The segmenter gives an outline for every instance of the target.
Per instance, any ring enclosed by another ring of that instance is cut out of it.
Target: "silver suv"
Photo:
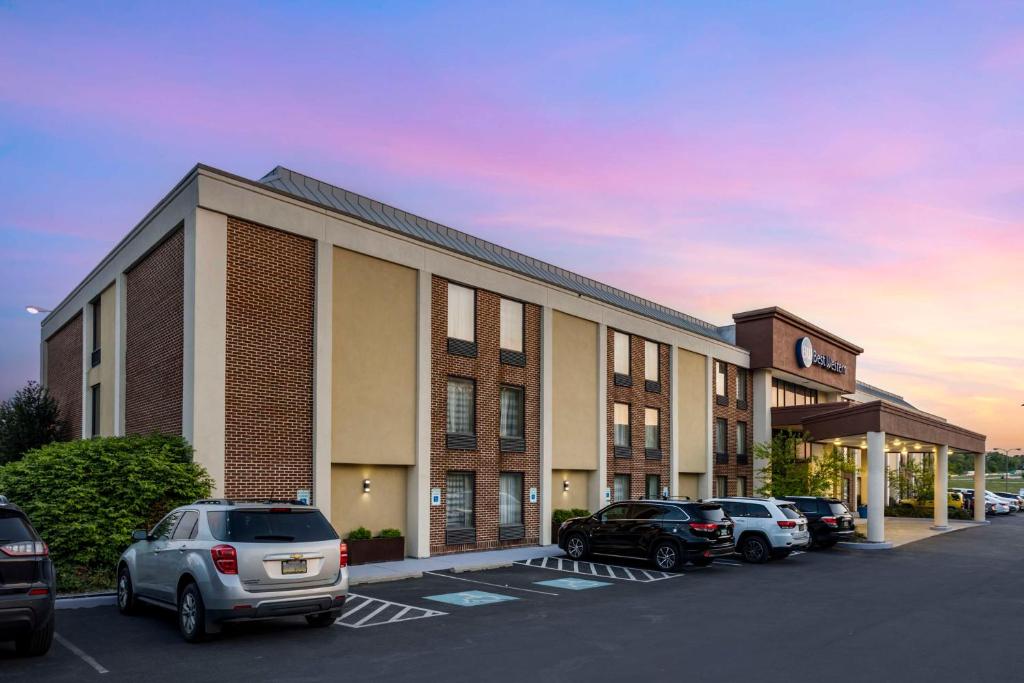
[[[709,502],[719,503],[735,523],[736,549],[746,561],[756,563],[764,562],[771,558],[778,559],[787,557],[793,550],[805,548],[810,541],[807,520],[792,502],[770,498],[741,497],[713,498]]]
[[[347,547],[319,510],[296,501],[202,500],[173,510],[150,531],[140,530],[132,533],[133,544],[123,552],[117,567],[117,596],[119,610],[124,614],[136,613],[139,601],[177,610],[180,632],[187,642],[198,642],[208,634],[219,632],[221,622],[303,614],[312,626],[330,626],[340,615],[348,592]]]

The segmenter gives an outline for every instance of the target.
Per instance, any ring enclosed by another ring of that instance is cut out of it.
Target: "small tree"
[[[932,469],[915,459],[911,458],[895,469],[887,469],[887,475],[891,491],[893,492],[898,500],[914,499],[920,503],[934,500],[934,473]]]
[[[805,437],[790,430],[780,430],[768,443],[758,443],[754,445],[754,457],[766,463],[760,471],[763,484],[758,490],[758,494],[768,496],[806,495],[808,489],[809,461],[797,459],[797,452],[805,442]]]
[[[812,458],[808,481],[808,495],[821,496],[829,495],[834,496],[841,496],[842,481],[846,475],[851,474],[855,471],[855,466],[851,457],[840,448],[829,444],[820,456]]]
[[[0,403],[0,464],[18,460],[28,451],[59,440],[64,426],[59,414],[59,406],[47,389],[36,382],[31,381],[10,399]]]

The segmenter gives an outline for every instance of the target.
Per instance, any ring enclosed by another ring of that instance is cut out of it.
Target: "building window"
[[[715,497],[725,497],[728,495],[727,490],[727,486],[728,480],[727,476],[717,476],[715,479]]]
[[[746,486],[746,476],[738,476],[736,480],[736,496],[747,496],[748,494]]]
[[[523,352],[523,332],[524,308],[522,303],[501,298],[500,305],[500,348],[508,351]]]
[[[744,410],[746,409],[746,403],[748,379],[748,369],[738,367],[736,371],[736,395],[737,405],[739,409]]]
[[[630,475],[626,474],[615,474],[613,481],[613,502],[629,500],[630,496]]]
[[[522,509],[523,487],[523,474],[516,472],[502,472],[499,478],[499,524],[502,526],[523,525]]]
[[[772,379],[772,407],[785,407],[801,405],[815,405],[819,403],[819,395],[817,389],[801,386],[781,379]]]
[[[720,361],[715,361],[715,392],[720,404],[724,404],[727,398],[727,376],[726,365]]]
[[[474,502],[475,475],[471,472],[448,472],[446,484],[446,526],[448,543],[475,543],[475,525]]]
[[[613,364],[614,384],[617,386],[623,386],[627,387],[632,386],[631,369],[631,351],[630,347],[631,341],[629,335],[614,330],[613,335]]]
[[[747,439],[747,424],[744,422],[737,422],[736,427],[736,444],[737,464],[746,464],[747,458],[747,451],[746,447]]]
[[[646,497],[649,499],[654,499],[659,498],[661,494],[660,489],[660,479],[659,475],[653,474],[648,474],[646,477]]]
[[[448,319],[447,323],[448,337],[452,339],[457,339],[469,342],[475,342],[475,290],[448,282]]]
[[[91,367],[97,366],[101,361],[102,319],[101,312],[101,300],[98,298],[91,302],[92,332],[90,362]]]
[[[660,456],[660,430],[659,423],[660,413],[658,408],[645,408],[645,421],[644,425],[645,431],[645,448],[649,451],[657,451]]]
[[[503,386],[500,393],[499,435],[501,442],[501,451],[512,451],[521,452],[525,451],[524,417],[524,388]]]
[[[645,380],[652,382],[659,382],[659,348],[657,343],[645,340]]]
[[[95,437],[100,436],[101,432],[100,420],[101,412],[101,384],[96,384],[91,387],[90,406],[90,436]]]
[[[624,403],[615,403],[613,407],[613,419],[614,423],[613,442],[616,456],[623,457],[629,457],[630,453],[631,439],[630,406]]]
[[[476,447],[475,424],[475,384],[473,380],[449,377],[447,391],[447,431],[449,448],[458,448],[471,449]]]
[[[715,422],[714,447],[716,455],[716,461],[721,464],[728,462],[727,435],[727,420],[724,418],[717,418]]]

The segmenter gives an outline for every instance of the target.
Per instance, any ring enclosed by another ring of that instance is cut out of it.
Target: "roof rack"
[[[220,498],[216,499],[204,499],[195,501],[193,504],[198,505],[206,504],[211,505],[225,505],[230,506],[238,504],[284,504],[308,506],[310,504],[304,500],[294,499],[256,498]]]

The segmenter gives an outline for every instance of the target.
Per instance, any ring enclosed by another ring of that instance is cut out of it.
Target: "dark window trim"
[[[615,458],[632,458],[631,446],[614,446],[613,450]]]
[[[656,449],[651,449],[645,448],[645,455],[646,459],[653,460],[661,460],[663,456],[660,448]]]
[[[451,355],[455,355],[473,358],[478,357],[478,347],[476,342],[468,342],[464,340],[453,338],[447,338],[447,352]]]
[[[102,405],[101,384],[97,383],[90,387],[90,437],[95,437],[100,436],[101,428],[100,424],[101,420],[100,410]]]
[[[650,393],[661,394],[661,386],[660,382],[645,380],[645,391]]]
[[[736,409],[744,411],[748,409],[748,405],[746,400],[740,399],[736,401]]]
[[[99,365],[101,361],[102,327],[102,313],[101,298],[98,296],[89,302],[91,319],[90,362],[90,367],[95,367]]]
[[[629,375],[625,375],[618,373],[614,373],[613,379],[613,383],[615,386],[626,387],[632,387],[632,377]]]
[[[515,525],[498,525],[498,538],[499,542],[513,541],[520,540],[525,538],[525,524],[519,524]]]
[[[500,452],[514,452],[518,453],[525,452],[526,448],[526,443],[525,438],[517,438],[499,437],[499,448]]]
[[[476,394],[477,382],[475,378],[466,377],[457,375],[448,375],[446,380],[445,409],[446,407],[445,419],[447,428],[447,412],[448,408],[447,397],[447,381],[454,380],[466,381],[472,383],[473,389],[473,401],[472,434],[446,433],[446,447],[450,450],[478,450],[477,437],[477,430],[478,404]]]
[[[729,456],[727,452],[725,453],[715,453],[715,460],[716,464],[728,464]]]
[[[725,396],[716,396],[716,404],[720,406],[728,406],[728,398]]]
[[[90,356],[90,361],[91,367],[97,367],[101,362],[101,348],[97,348],[92,350]]]
[[[501,363],[507,365],[521,367],[525,367],[526,363],[526,356],[525,352],[517,352],[504,349],[500,349],[499,354]]]
[[[745,465],[749,463],[748,456],[745,454],[737,454],[736,461],[736,465]]]

